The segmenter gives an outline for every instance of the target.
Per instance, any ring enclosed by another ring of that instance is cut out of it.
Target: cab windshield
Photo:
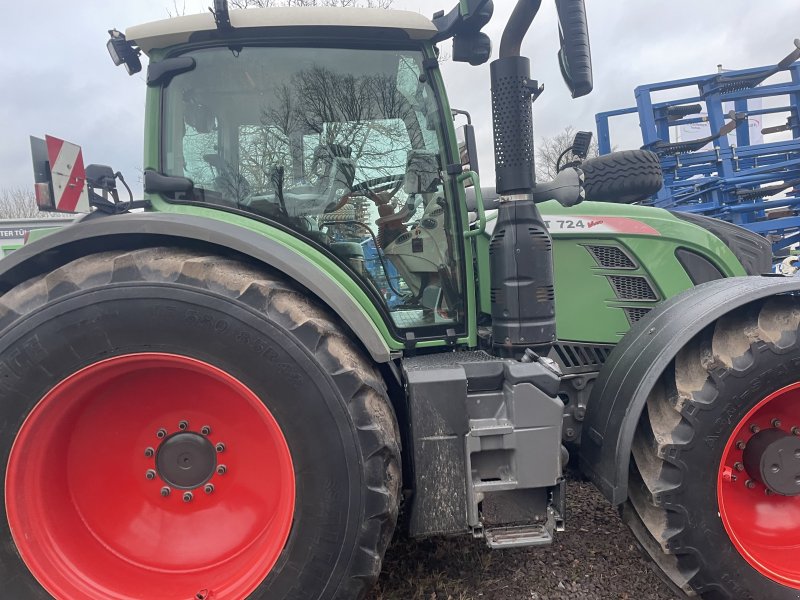
[[[228,47],[192,51],[197,68],[176,76],[163,91],[162,173],[192,179],[195,191],[177,200],[209,203],[247,211],[277,222],[324,247],[348,266],[349,270],[384,301],[398,328],[441,325],[451,327],[463,317],[462,277],[453,206],[446,194],[441,117],[435,97],[422,68],[422,53],[415,51],[361,50],[325,48]]]

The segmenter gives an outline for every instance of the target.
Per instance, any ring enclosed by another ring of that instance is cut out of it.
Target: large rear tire
[[[26,600],[53,597],[62,600],[145,598],[152,600],[361,599],[377,577],[397,519],[401,472],[398,428],[383,380],[337,319],[294,286],[269,271],[223,257],[166,247],[87,256],[21,285],[0,297],[0,452],[5,494],[0,523],[0,575],[4,597]]]
[[[740,309],[720,319],[683,348],[649,397],[634,439],[630,469],[629,501],[623,506],[623,518],[670,583],[684,595],[716,600],[784,600],[800,598],[800,494],[800,428],[800,338],[800,303],[792,297],[778,297]],[[782,483],[772,477],[787,473],[792,475]]]

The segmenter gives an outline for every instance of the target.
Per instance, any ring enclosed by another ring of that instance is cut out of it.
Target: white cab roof
[[[256,28],[318,26],[339,27],[388,28],[403,30],[411,39],[424,40],[432,37],[438,32],[431,20],[418,13],[407,11],[360,8],[307,7],[276,7],[272,8],[254,8],[229,11],[231,23],[234,28]],[[127,39],[134,42],[147,54],[152,50],[187,42],[193,33],[216,30],[215,17],[209,12],[156,21],[128,28],[126,32]]]

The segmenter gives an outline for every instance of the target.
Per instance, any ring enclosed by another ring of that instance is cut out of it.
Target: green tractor
[[[398,523],[412,536],[465,535],[499,548],[548,545],[565,525],[565,469],[571,456],[620,513],[677,593],[711,599],[788,599],[800,596],[800,339],[800,278],[762,276],[772,260],[766,241],[727,223],[626,204],[660,186],[660,173],[650,154],[635,150],[566,166],[553,182],[536,182],[531,105],[542,91],[519,49],[541,0],[518,0],[491,67],[496,188],[480,188],[472,127],[461,148],[438,64],[436,43],[453,39],[452,60],[483,64],[491,57],[491,42],[481,30],[492,16],[492,0],[466,0],[430,20],[416,13],[361,9],[277,8],[228,11],[225,0],[215,0],[213,13],[180,17],[110,33],[111,58],[135,74],[148,56],[143,200],[119,200],[113,168],[83,164],[77,147],[52,139],[33,142],[38,202],[43,209],[86,212],[76,223],[47,233],[0,261],[0,462],[5,468],[0,577],[7,598],[198,600],[363,598],[380,573],[382,558]],[[575,97],[592,91],[591,60],[583,0],[558,0],[562,72]]]

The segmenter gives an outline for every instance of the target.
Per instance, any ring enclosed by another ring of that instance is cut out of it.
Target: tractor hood
[[[296,28],[333,29],[337,28],[363,30],[363,34],[372,37],[385,35],[386,30],[394,30],[407,39],[418,40],[429,40],[439,32],[429,19],[415,12],[405,11],[361,8],[305,7],[277,7],[259,9],[233,10],[229,13],[232,29],[261,29],[260,34],[265,35],[264,28]],[[149,54],[152,50],[189,42],[196,38],[203,39],[208,35],[217,32],[214,16],[209,12],[161,20],[127,28],[126,38],[137,45],[145,54]]]

